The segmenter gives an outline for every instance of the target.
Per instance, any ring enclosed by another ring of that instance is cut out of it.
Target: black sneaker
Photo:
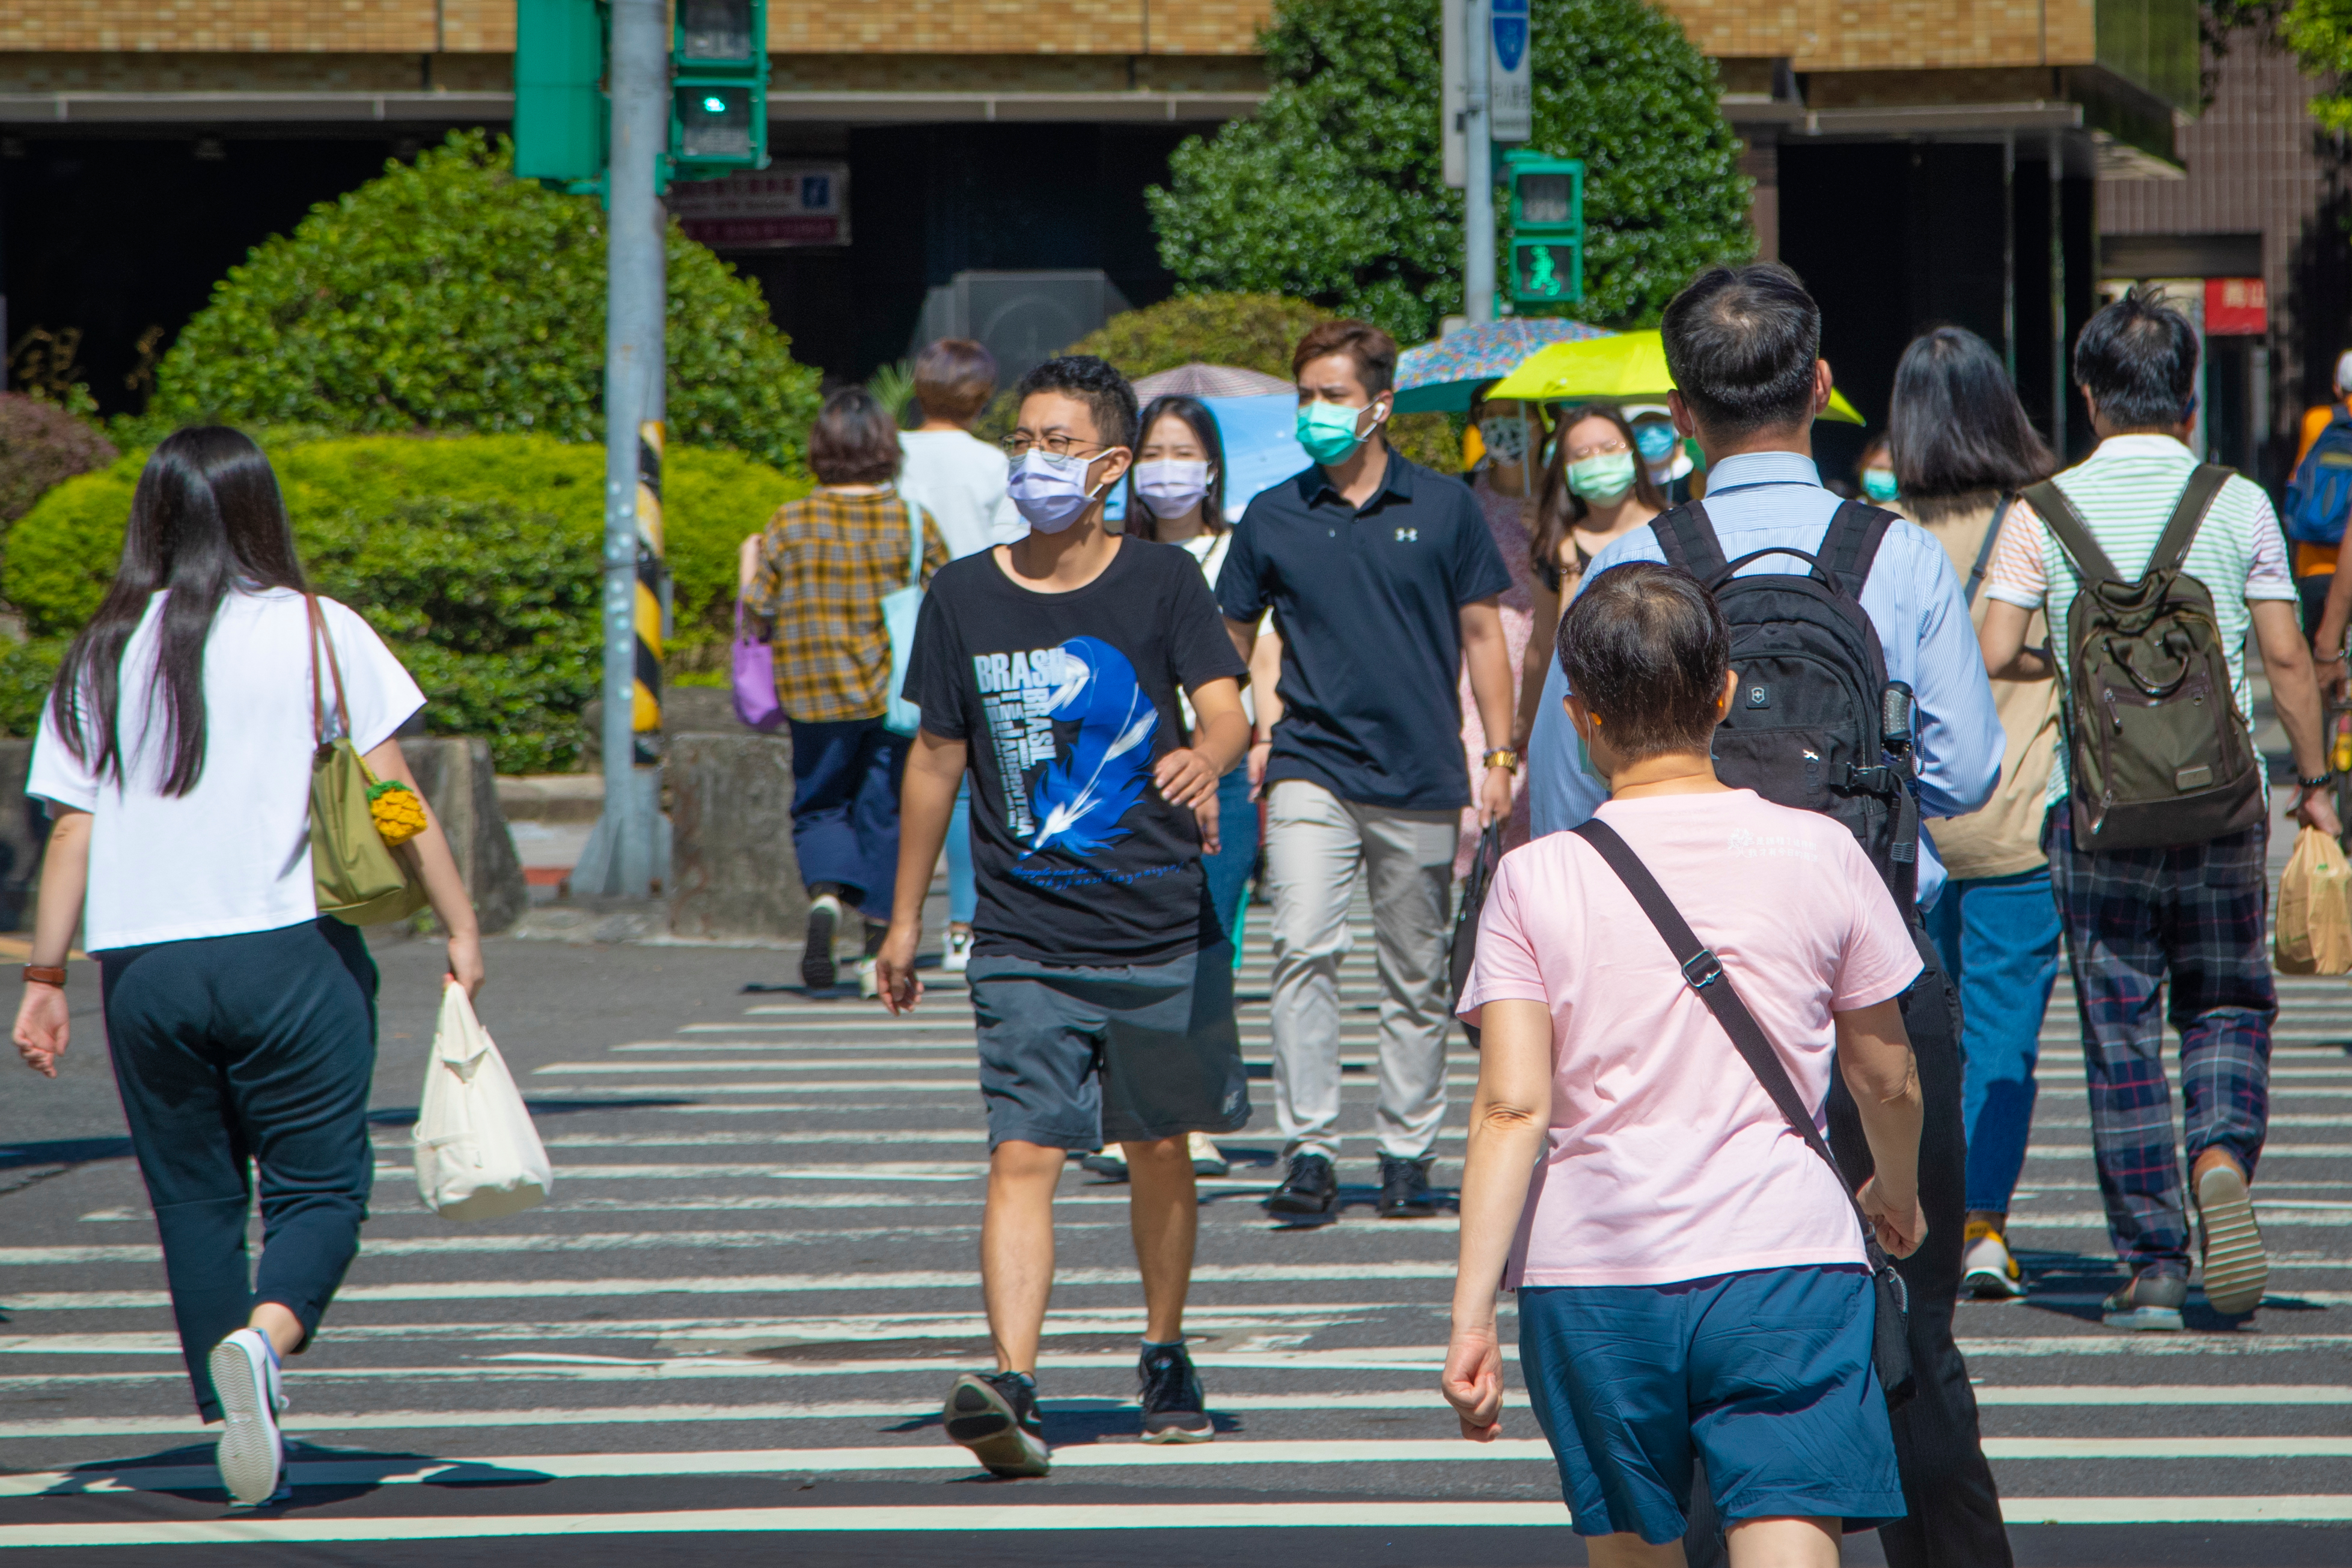
[[[1204,1409],[1202,1389],[1185,1346],[1179,1344],[1145,1348],[1139,1367],[1144,1443],[1178,1444],[1211,1441],[1214,1437],[1213,1426]]]
[[[1383,1218],[1428,1218],[1437,1212],[1428,1186],[1429,1159],[1402,1160],[1383,1156],[1381,1160],[1381,1190],[1377,1212]]]
[[[1276,1218],[1297,1225],[1320,1225],[1338,1218],[1338,1186],[1330,1160],[1323,1155],[1307,1153],[1292,1157],[1285,1181],[1265,1200],[1268,1213]]]
[[[1034,1384],[1020,1373],[1007,1372],[985,1377],[969,1374],[958,1375],[943,1410],[944,1428],[951,1439],[970,1449],[986,1469],[1000,1477],[1034,1477],[1048,1474],[1050,1458],[1036,1406]]]
[[[836,982],[835,937],[843,912],[839,900],[829,893],[813,898],[808,911],[801,972],[804,988],[810,990],[830,989]]]

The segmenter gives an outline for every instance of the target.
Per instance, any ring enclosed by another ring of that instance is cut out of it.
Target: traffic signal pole
[[[641,449],[646,422],[661,420],[665,373],[663,213],[656,193],[657,161],[665,154],[669,132],[669,26],[666,0],[611,0],[607,352],[605,389],[607,465],[602,610],[604,642],[602,747],[604,785],[603,884],[580,890],[593,896],[647,897],[655,872],[656,800],[652,770],[635,767],[638,653]]]
[[[1495,318],[1496,271],[1491,84],[1491,9],[1489,0],[1468,0],[1464,7],[1466,86],[1464,121],[1465,147],[1465,315],[1471,324],[1490,323]]]

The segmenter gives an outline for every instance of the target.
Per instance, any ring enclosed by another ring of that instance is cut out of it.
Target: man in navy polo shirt
[[[1318,326],[1295,349],[1299,441],[1318,465],[1256,497],[1235,529],[1216,591],[1236,647],[1246,659],[1269,609],[1282,644],[1278,721],[1255,734],[1249,765],[1267,800],[1266,878],[1274,902],[1272,1009],[1275,1100],[1289,1167],[1267,1208],[1293,1224],[1322,1224],[1338,1218],[1339,962],[1350,946],[1346,915],[1360,863],[1369,876],[1381,988],[1378,1130],[1383,1217],[1430,1215],[1429,1158],[1445,1108],[1444,1067],[1452,865],[1470,785],[1461,763],[1458,678],[1465,661],[1486,735],[1511,733],[1512,682],[1496,600],[1511,580],[1468,487],[1399,456],[1383,440],[1398,348],[1385,331],[1358,320]],[[1481,821],[1510,811],[1515,753],[1489,752],[1477,791]]]

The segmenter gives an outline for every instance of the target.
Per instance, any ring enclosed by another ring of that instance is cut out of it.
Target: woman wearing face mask
[[[1675,431],[1669,411],[1661,404],[1632,405],[1622,410],[1632,430],[1636,457],[1645,468],[1667,507],[1681,505],[1701,492],[1689,444]]]
[[[1657,517],[1668,504],[1637,444],[1637,431],[1619,408],[1607,404],[1591,404],[1561,411],[1557,422],[1558,435],[1542,475],[1528,554],[1534,578],[1534,629],[1523,668],[1517,722],[1521,746],[1533,723],[1561,609],[1573,596],[1585,569],[1607,544]]]
[[[1536,582],[1529,558],[1529,505],[1539,469],[1545,429],[1538,406],[1515,400],[1487,400],[1482,393],[1472,402],[1471,416],[1486,453],[1470,476],[1471,488],[1497,549],[1512,574],[1512,586],[1499,597],[1500,617],[1516,685],[1514,693],[1515,735],[1498,743],[1486,740],[1465,670],[1459,680],[1464,744],[1475,778],[1483,770],[1483,758],[1493,744],[1522,747],[1532,714],[1523,672],[1532,657],[1537,688],[1542,685],[1544,653],[1532,651],[1536,619]],[[1475,805],[1465,812],[1456,856],[1456,876],[1465,875],[1477,850],[1480,831]],[[1528,800],[1520,791],[1505,831],[1506,848],[1526,841],[1531,831]]]
[[[1203,404],[1189,396],[1162,396],[1145,407],[1138,423],[1142,434],[1136,465],[1129,473],[1125,530],[1130,536],[1182,548],[1194,558],[1213,590],[1231,543],[1231,530],[1223,517],[1223,451],[1214,417]],[[1244,902],[1259,848],[1256,809],[1247,768],[1235,768],[1218,780],[1220,848],[1201,857],[1208,894],[1238,957]],[[1208,1134],[1195,1131],[1187,1136],[1195,1175],[1222,1177],[1230,1166]],[[1081,1162],[1090,1171],[1119,1179],[1129,1175],[1122,1145],[1110,1144]],[[1188,735],[1197,728],[1197,716],[1181,691],[1177,697]],[[1244,715],[1255,722],[1253,694],[1246,686],[1240,696]]]
[[[1857,468],[1858,496],[1874,505],[1886,507],[1895,502],[1900,490],[1888,438],[1883,435],[1874,439],[1864,451]]]

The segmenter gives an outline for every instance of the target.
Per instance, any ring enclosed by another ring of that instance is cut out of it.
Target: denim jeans
[[[896,879],[899,830],[898,796],[908,743],[876,718],[835,722],[790,721],[795,792],[791,811],[794,849],[803,885],[831,883],[851,890],[852,901],[869,922],[887,923],[890,916]]]
[[[1256,863],[1259,845],[1259,815],[1257,803],[1250,800],[1246,765],[1241,765],[1222,777],[1218,788],[1220,849],[1215,854],[1202,857],[1209,896],[1227,936],[1238,946],[1241,912],[1251,872]]]
[[[2037,1092],[2038,1035],[2056,977],[2061,931],[2047,867],[2000,877],[1951,880],[1925,918],[1942,962],[1959,988],[1963,1014],[1963,1115],[1967,1140],[1967,1206],[1969,1210],[2007,1214],[2022,1167]]]

